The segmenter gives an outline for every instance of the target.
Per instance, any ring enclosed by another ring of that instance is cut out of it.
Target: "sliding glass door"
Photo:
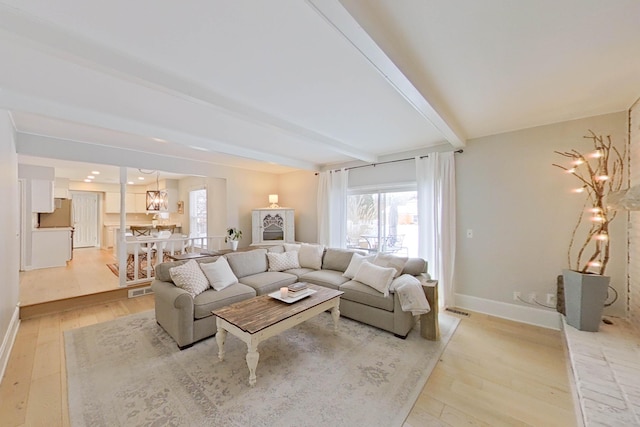
[[[416,190],[391,189],[389,190],[350,190],[347,202],[347,246],[353,248],[360,248],[372,253],[382,252],[387,253],[394,253],[405,256],[418,256],[418,231],[417,194]]]

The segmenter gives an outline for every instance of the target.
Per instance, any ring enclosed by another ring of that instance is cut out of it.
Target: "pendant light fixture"
[[[156,191],[146,191],[146,210],[149,212],[164,212],[168,211],[168,195],[166,191],[159,189],[159,172],[156,171]]]

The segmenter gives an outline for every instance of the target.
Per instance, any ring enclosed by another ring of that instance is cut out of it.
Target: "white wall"
[[[640,211],[631,211],[629,214],[630,221],[629,226],[629,318],[632,323],[640,328]],[[631,107],[629,117],[630,123],[629,127],[630,137],[630,186],[636,186],[640,185],[640,99]]]
[[[278,182],[279,206],[288,207],[295,209],[295,235],[296,241],[307,242],[312,243],[317,242],[317,195],[318,177],[314,172],[306,171],[305,170],[278,175]]]
[[[611,135],[616,146],[624,148],[627,137],[627,113],[621,112],[523,130],[471,140],[462,154],[456,157],[457,201],[457,255],[455,277],[456,304],[467,308],[503,311],[503,317],[526,317],[529,312],[514,310],[513,291],[520,291],[524,297],[533,291],[539,295],[538,300],[544,303],[546,293],[556,293],[556,278],[567,265],[567,251],[572,230],[583,207],[584,195],[571,194],[570,190],[579,186],[576,179],[553,167],[551,163],[564,163],[563,158],[553,152],[573,149],[589,152],[590,142],[582,137],[591,129],[598,135]],[[606,273],[612,277],[611,283],[619,293],[618,301],[604,312],[611,315],[625,316],[626,290],[626,214],[620,214],[612,225],[610,233],[612,246],[611,259]],[[473,229],[473,238],[466,238],[467,229]]]
[[[17,159],[15,144],[15,133],[8,112],[0,109],[0,198],[4,203],[3,209],[0,209],[0,239],[1,243],[0,250],[0,378],[2,378],[19,323],[19,312],[18,308],[19,296],[19,213],[20,199],[18,191],[18,182]]]

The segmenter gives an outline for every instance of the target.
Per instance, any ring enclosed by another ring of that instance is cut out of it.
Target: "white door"
[[[98,234],[98,194],[89,192],[71,192],[72,202],[73,220],[75,228],[73,242],[74,248],[89,247],[95,247],[99,245]]]

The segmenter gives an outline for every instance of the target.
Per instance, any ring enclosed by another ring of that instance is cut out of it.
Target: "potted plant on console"
[[[566,320],[569,325],[584,331],[598,331],[609,288],[610,277],[604,275],[610,256],[610,245],[609,226],[618,213],[608,203],[610,196],[619,193],[624,179],[624,162],[626,150],[621,153],[612,143],[610,136],[604,138],[590,131],[589,135],[583,136],[593,142],[593,151],[583,154],[575,150],[555,153],[566,158],[571,162],[568,166],[553,164],[578,180],[581,186],[573,191],[586,196],[583,211],[581,211],[572,233],[567,255],[569,267],[563,271],[564,292]]]
[[[242,231],[236,228],[230,227],[232,228],[227,228],[227,233],[225,239],[225,243],[229,243],[232,250],[235,251],[237,250],[239,241],[242,237]]]

